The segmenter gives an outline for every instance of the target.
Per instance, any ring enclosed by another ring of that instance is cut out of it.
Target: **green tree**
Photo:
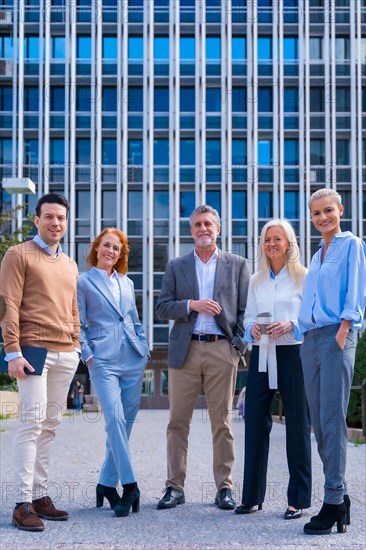
[[[364,379],[366,379],[366,330],[365,330],[358,342],[356,350],[355,367],[353,381],[353,385],[361,385]],[[348,426],[362,428],[362,413],[361,390],[352,390],[347,414],[347,422]]]
[[[22,227],[13,231],[12,228],[13,222],[18,218],[18,212],[24,208],[23,206],[18,206],[8,211],[0,212],[0,260],[1,262],[8,248],[21,242],[25,241],[30,234],[34,226],[32,216],[27,216],[23,222]],[[17,383],[15,379],[9,377],[7,373],[0,373],[0,390],[4,390],[17,391]]]

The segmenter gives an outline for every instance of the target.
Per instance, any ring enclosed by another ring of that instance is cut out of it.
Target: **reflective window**
[[[232,109],[233,113],[238,112],[246,112],[247,108],[246,109],[247,97],[247,91],[245,87],[236,87],[238,86],[232,88]]]
[[[284,112],[292,113],[295,112],[299,112],[299,98],[300,96],[299,89],[294,87],[285,87],[284,90],[283,102],[284,108]]]
[[[258,161],[259,165],[271,165],[273,161],[272,154],[272,141],[270,140],[259,140],[258,143]]]
[[[350,58],[350,41],[349,37],[337,37],[335,41],[336,43],[335,53],[336,59],[339,62],[347,60],[351,59]]]
[[[271,112],[273,111],[273,107],[272,88],[268,87],[259,87],[258,90],[258,111],[261,112]]]
[[[206,164],[211,165],[217,165],[221,164],[221,141],[217,139],[208,139],[206,142]]]
[[[12,87],[10,86],[3,86],[1,87],[0,88],[0,110],[3,111],[11,111],[12,109],[13,95]]]
[[[210,36],[206,37],[206,59],[217,60],[221,59],[221,42],[220,37],[215,37]]]
[[[142,191],[128,191],[128,218],[137,219],[142,219],[142,212],[143,196]]]
[[[58,37],[52,37],[51,42],[51,57],[54,59],[64,59],[65,57],[65,38],[61,36],[56,36]]]
[[[215,88],[207,87],[206,90],[206,111],[209,112],[221,112],[221,88]]]
[[[91,59],[91,37],[87,36],[78,36],[77,39],[77,58],[80,59]]]
[[[284,61],[289,60],[293,61],[294,60],[298,60],[298,39],[295,37],[284,37],[283,41]]]
[[[10,139],[0,139],[0,164],[11,164],[12,162],[12,140]]]
[[[350,163],[350,144],[349,140],[341,140],[337,139],[336,146],[337,165],[349,165]]]
[[[183,112],[194,112],[195,110],[195,89],[192,87],[182,87],[180,90],[180,111]]]
[[[117,59],[118,55],[117,48],[117,37],[115,36],[104,36],[103,39],[102,49],[103,51],[102,56],[103,54],[103,59]]]
[[[310,61],[311,60],[322,60],[323,58],[323,41],[322,37],[310,37],[309,44]]]
[[[110,219],[112,218],[110,217],[115,215],[116,203],[116,192],[114,191],[104,190],[102,193],[102,218],[106,219]]]
[[[39,91],[38,87],[27,87],[27,85],[24,89],[24,110],[27,111],[38,111],[39,109]]]
[[[133,165],[142,165],[143,163],[143,141],[140,139],[130,139],[128,142],[128,164]]]
[[[259,37],[257,42],[258,48],[258,59],[261,60],[268,60],[272,59],[272,38],[270,37]]]
[[[340,87],[340,86],[336,88],[336,108],[337,112],[348,112],[351,110],[350,93],[350,88],[348,87]]]
[[[24,141],[24,163],[27,164],[37,164],[38,162],[38,139],[27,139],[25,140]]]
[[[180,194],[180,217],[185,218],[189,217],[194,209],[195,207],[195,195],[194,191],[181,191]]]
[[[63,164],[65,160],[64,149],[65,149],[64,140],[62,139],[51,138],[50,141],[50,164]]]
[[[245,139],[233,139],[232,142],[232,164],[235,165],[245,165],[247,164],[247,160],[246,141]]]
[[[194,60],[195,58],[195,38],[190,36],[181,36],[180,39],[180,59],[189,59]]]
[[[76,110],[80,112],[90,112],[91,108],[91,90],[90,86],[77,86],[76,89]]]
[[[296,191],[285,191],[284,195],[284,199],[285,217],[288,219],[298,219],[300,214],[299,211],[299,193]]]
[[[259,218],[261,218],[268,219],[273,217],[273,208],[272,197],[273,193],[269,191],[259,191],[258,196],[258,212]]]
[[[232,59],[235,60],[240,60],[244,61],[246,58],[246,39],[243,37],[239,37],[236,36],[232,37]]]
[[[233,219],[243,219],[247,218],[247,195],[246,191],[232,191],[232,215]]]
[[[11,59],[13,56],[13,41],[12,37],[6,36],[0,36],[0,58]]]
[[[169,57],[169,37],[161,36],[156,36],[154,39],[154,59],[168,59]]]
[[[289,139],[285,139],[284,142],[284,161],[285,165],[298,165],[299,163],[299,144],[298,140]]]
[[[168,165],[169,163],[169,140],[167,139],[158,139],[154,140],[154,164],[157,165]]]
[[[180,164],[183,165],[194,165],[195,163],[195,141],[192,139],[181,139],[180,142]]]
[[[117,89],[113,87],[104,87],[103,89],[102,100],[102,107],[103,111],[108,112],[116,112],[117,110]]]
[[[310,164],[313,165],[325,165],[325,140],[323,139],[311,139],[310,144]]]
[[[167,87],[155,87],[154,90],[154,111],[157,112],[168,112],[169,110],[169,88]]]
[[[64,111],[65,107],[65,89],[64,87],[56,86],[52,86],[50,89],[50,110],[53,111]]]
[[[206,193],[206,204],[210,205],[211,206],[218,211],[218,212],[221,217],[221,192],[217,190],[207,190]]]
[[[108,165],[112,165],[117,163],[117,147],[116,140],[114,139],[110,139],[104,138],[102,141],[102,163]]]
[[[39,59],[40,49],[39,37],[37,36],[25,36],[24,41],[24,57],[27,59]]]
[[[144,374],[141,393],[142,396],[153,396],[154,394],[154,371],[151,369],[145,369]]]
[[[78,138],[76,141],[76,164],[89,164],[90,162],[90,139]]]
[[[154,191],[154,218],[162,218],[166,219],[169,218],[169,191]]]
[[[143,58],[143,38],[139,36],[138,37],[134,36],[130,36],[128,40],[128,56],[130,60],[142,60]]]
[[[325,108],[325,92],[324,88],[318,87],[311,87],[310,90],[310,110],[313,112],[324,112]]]
[[[143,110],[143,91],[142,87],[129,87],[128,92],[128,111],[133,112],[142,112]]]

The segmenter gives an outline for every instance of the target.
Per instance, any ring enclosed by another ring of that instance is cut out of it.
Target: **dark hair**
[[[58,204],[64,206],[66,209],[66,217],[68,217],[70,206],[68,200],[62,195],[58,193],[53,192],[44,195],[40,197],[37,203],[35,211],[37,216],[40,217],[41,213],[41,209],[42,205],[46,203],[51,204]]]
[[[125,234],[121,231],[113,227],[109,227],[102,230],[100,234],[95,238],[91,245],[90,250],[86,259],[87,263],[92,267],[97,266],[98,261],[96,248],[99,247],[101,241],[105,234],[115,234],[119,239],[121,244],[121,255],[114,267],[114,268],[118,273],[123,275],[127,273],[128,267],[128,259],[129,251],[128,240]]]

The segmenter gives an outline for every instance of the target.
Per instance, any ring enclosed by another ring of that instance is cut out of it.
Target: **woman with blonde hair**
[[[246,311],[244,319],[245,341],[253,344],[247,382],[245,412],[245,457],[242,503],[234,512],[238,514],[248,514],[261,509],[265,496],[270,432],[272,427],[271,404],[278,388],[284,405],[286,422],[286,448],[289,477],[287,493],[287,506],[284,519],[295,519],[301,517],[303,509],[311,506],[311,454],[309,413],[305,395],[302,369],[300,357],[301,335],[298,325],[298,315],[301,303],[306,270],[300,261],[300,253],[293,228],[286,220],[276,219],[266,223],[261,232],[259,248],[259,269],[250,279]],[[278,492],[277,499],[282,498],[282,492]]]
[[[93,240],[87,260],[92,269],[81,275],[78,282],[78,303],[80,315],[82,359],[87,363],[92,383],[105,418],[107,437],[105,459],[101,469],[99,482],[96,488],[96,499],[97,507],[102,506],[105,497],[117,516],[128,516],[131,506],[134,513],[139,511],[140,492],[137,485],[136,476],[132,464],[129,445],[129,437],[139,406],[144,369],[149,357],[149,350],[144,331],[139,319],[136,307],[133,282],[126,276],[129,250],[127,238],[122,232],[114,228],[106,228]],[[119,480],[123,485],[123,494],[121,499],[116,488]]]
[[[324,188],[312,193],[308,204],[313,225],[321,234],[320,248],[313,256],[304,290],[304,296],[299,316],[299,324],[305,338],[301,351],[306,393],[309,404],[311,419],[325,476],[324,501],[321,510],[304,527],[304,533],[321,535],[330,533],[336,523],[338,532],[343,533],[350,522],[350,500],[345,479],[347,444],[347,430],[346,417],[353,375],[357,336],[356,331],[362,329],[365,306],[366,246],[364,242],[349,231],[342,232],[340,224],[344,209],[340,196],[334,189]]]

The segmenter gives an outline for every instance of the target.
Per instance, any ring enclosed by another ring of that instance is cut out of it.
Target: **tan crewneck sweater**
[[[29,241],[10,248],[5,255],[1,264],[0,275],[0,291],[6,301],[6,312],[2,325],[2,332],[6,353],[20,351],[20,344],[24,344],[45,347],[53,351],[74,351],[75,347],[79,348],[79,337],[80,325],[77,305],[76,290],[78,271],[76,263],[63,253],[57,257],[52,257],[43,250],[33,241]]]

